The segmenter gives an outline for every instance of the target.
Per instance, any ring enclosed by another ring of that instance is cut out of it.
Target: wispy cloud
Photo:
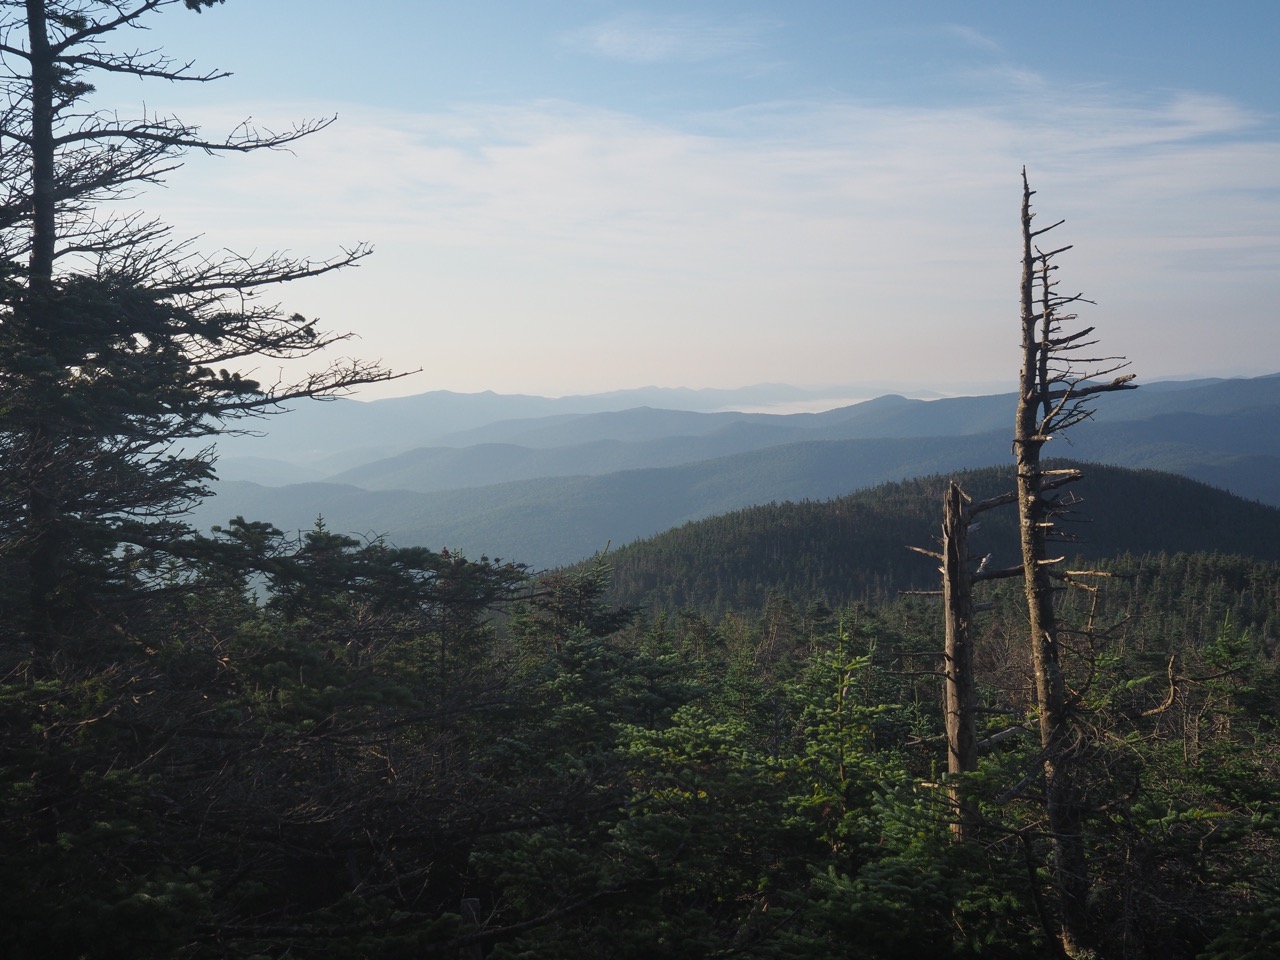
[[[968,26],[956,24],[948,24],[943,28],[949,33],[971,48],[987,53],[1003,56],[1005,52],[1004,48],[995,40]]]
[[[701,62],[729,57],[758,49],[763,45],[765,35],[775,26],[771,23],[752,18],[729,21],[718,21],[687,15],[661,16],[634,13],[619,16],[572,31],[565,38],[569,45],[605,58],[640,64],[652,64],[664,62]]]
[[[911,108],[847,101],[761,104],[707,117],[679,129],[621,113],[550,101],[471,105],[435,114],[353,111],[295,157],[264,155],[228,162],[198,158],[173,192],[155,196],[157,212],[209,231],[211,241],[324,252],[333,241],[372,240],[380,251],[357,275],[332,280],[314,309],[358,318],[372,353],[434,370],[433,384],[469,389],[486,385],[472,364],[493,382],[537,389],[532,370],[589,389],[583,377],[606,356],[625,356],[632,382],[709,383],[708,356],[734,371],[730,379],[845,382],[874,374],[910,380],[922,370],[960,366],[969,379],[998,377],[1014,369],[1008,350],[978,349],[976,343],[1010,347],[1009,302],[1017,258],[1018,169],[1028,165],[1046,216],[1067,218],[1071,280],[1108,309],[1108,343],[1159,371],[1204,369],[1204,344],[1187,335],[1151,337],[1147,323],[1157,315],[1174,332],[1221,314],[1239,318],[1215,334],[1214,349],[1243,356],[1280,355],[1272,307],[1280,261],[1280,142],[1259,133],[1258,118],[1228,101],[1190,94],[1137,104],[1094,91],[946,109]],[[307,106],[263,107],[257,116],[307,115]],[[451,358],[447,372],[431,367],[442,354]]]

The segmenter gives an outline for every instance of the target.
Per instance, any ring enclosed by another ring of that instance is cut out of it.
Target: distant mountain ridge
[[[324,459],[313,451],[308,483],[276,487],[224,480],[196,513],[196,524],[206,526],[239,514],[295,529],[309,527],[320,514],[333,529],[387,536],[395,542],[497,554],[545,568],[570,563],[613,543],[615,547],[695,519],[770,501],[832,498],[888,481],[1008,463],[1014,402],[1011,394],[921,401],[892,395],[816,414],[733,414],[639,408],[499,420],[451,432],[454,437],[505,436],[506,442],[417,447],[383,459],[359,454],[386,426],[344,435],[346,410],[334,423]],[[1051,452],[1081,460],[1170,471],[1212,482],[1252,499],[1280,506],[1280,375],[1250,379],[1165,383],[1103,400],[1096,422],[1081,423]],[[494,396],[475,400],[492,415],[510,408]],[[387,407],[393,424],[414,405],[407,402]],[[429,427],[449,437],[446,423],[432,420]],[[296,447],[308,441],[306,427],[293,439]],[[485,415],[472,410],[460,420],[480,421]],[[430,403],[462,404],[456,394]],[[318,470],[326,461],[346,469]]]
[[[442,442],[446,437],[502,421],[570,417],[645,407],[690,412],[719,412],[739,405],[820,400],[832,394],[832,389],[798,388],[781,384],[762,384],[731,390],[647,387],[596,394],[555,397],[485,392],[463,394],[442,389],[404,397],[367,401],[340,398],[323,401],[301,401],[286,413],[248,423],[253,436],[225,436],[219,439],[219,453],[224,465],[244,459],[273,459],[305,467],[332,462],[339,451],[347,453],[347,465],[401,453],[413,448]]]

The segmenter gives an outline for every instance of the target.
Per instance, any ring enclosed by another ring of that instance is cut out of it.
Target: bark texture
[[[1122,358],[1080,356],[1096,342],[1088,339],[1094,328],[1064,333],[1063,323],[1077,319],[1068,311],[1073,303],[1088,302],[1081,296],[1058,293],[1054,258],[1071,247],[1042,250],[1036,240],[1062,222],[1034,230],[1030,189],[1024,169],[1021,218],[1023,252],[1020,290],[1022,355],[1014,441],[1022,559],[1044,769],[1046,815],[1053,851],[1052,874],[1057,895],[1061,944],[1066,955],[1075,958],[1098,956],[1100,951],[1088,912],[1090,883],[1083,831],[1084,811],[1077,778],[1078,762],[1088,745],[1084,732],[1074,721],[1075,705],[1063,672],[1059,626],[1054,610],[1055,578],[1053,566],[1063,558],[1050,556],[1049,543],[1057,537],[1056,520],[1063,510],[1053,491],[1081,477],[1078,470],[1048,470],[1041,464],[1044,445],[1058,433],[1093,415],[1086,399],[1102,392],[1131,388],[1132,374],[1099,381],[1128,365]]]

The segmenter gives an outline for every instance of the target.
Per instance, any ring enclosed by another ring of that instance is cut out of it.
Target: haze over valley
[[[221,438],[217,493],[196,512],[199,525],[224,523],[232,517],[268,518],[288,531],[308,530],[320,516],[334,530],[393,542],[515,558],[539,568],[563,565],[694,520],[769,501],[830,499],[882,483],[1008,463],[1014,396],[1008,393],[923,400],[889,395],[813,414],[734,413],[721,407],[797,400],[804,392],[777,385],[738,392],[634,391],[561,398],[435,392],[397,399],[310,404],[261,424],[266,436]],[[1160,382],[1100,401],[1098,415],[1074,428],[1052,455],[1131,468],[1173,472],[1273,506],[1280,506],[1280,374],[1265,377]]]

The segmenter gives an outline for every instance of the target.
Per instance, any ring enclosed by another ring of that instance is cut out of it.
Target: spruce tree
[[[171,8],[201,11],[221,0],[11,0],[0,4],[0,145],[0,176],[7,187],[0,199],[0,534],[9,634],[46,650],[83,631],[75,619],[89,609],[103,623],[119,616],[119,601],[174,583],[175,571],[201,549],[182,513],[208,490],[214,462],[206,441],[248,416],[279,411],[288,400],[326,396],[392,376],[378,365],[343,360],[293,382],[263,383],[243,374],[255,358],[303,358],[346,338],[260,298],[264,289],[354,264],[370,251],[361,244],[322,261],[273,254],[259,259],[228,253],[206,256],[156,221],[126,205],[137,189],[173,171],[186,151],[243,152],[284,147],[328,124],[309,120],[278,134],[243,124],[224,137],[212,137],[174,117],[143,114],[133,121],[92,105],[95,75],[120,74],[179,82],[207,83],[225,74],[201,72],[160,52],[130,49],[123,34]]]

